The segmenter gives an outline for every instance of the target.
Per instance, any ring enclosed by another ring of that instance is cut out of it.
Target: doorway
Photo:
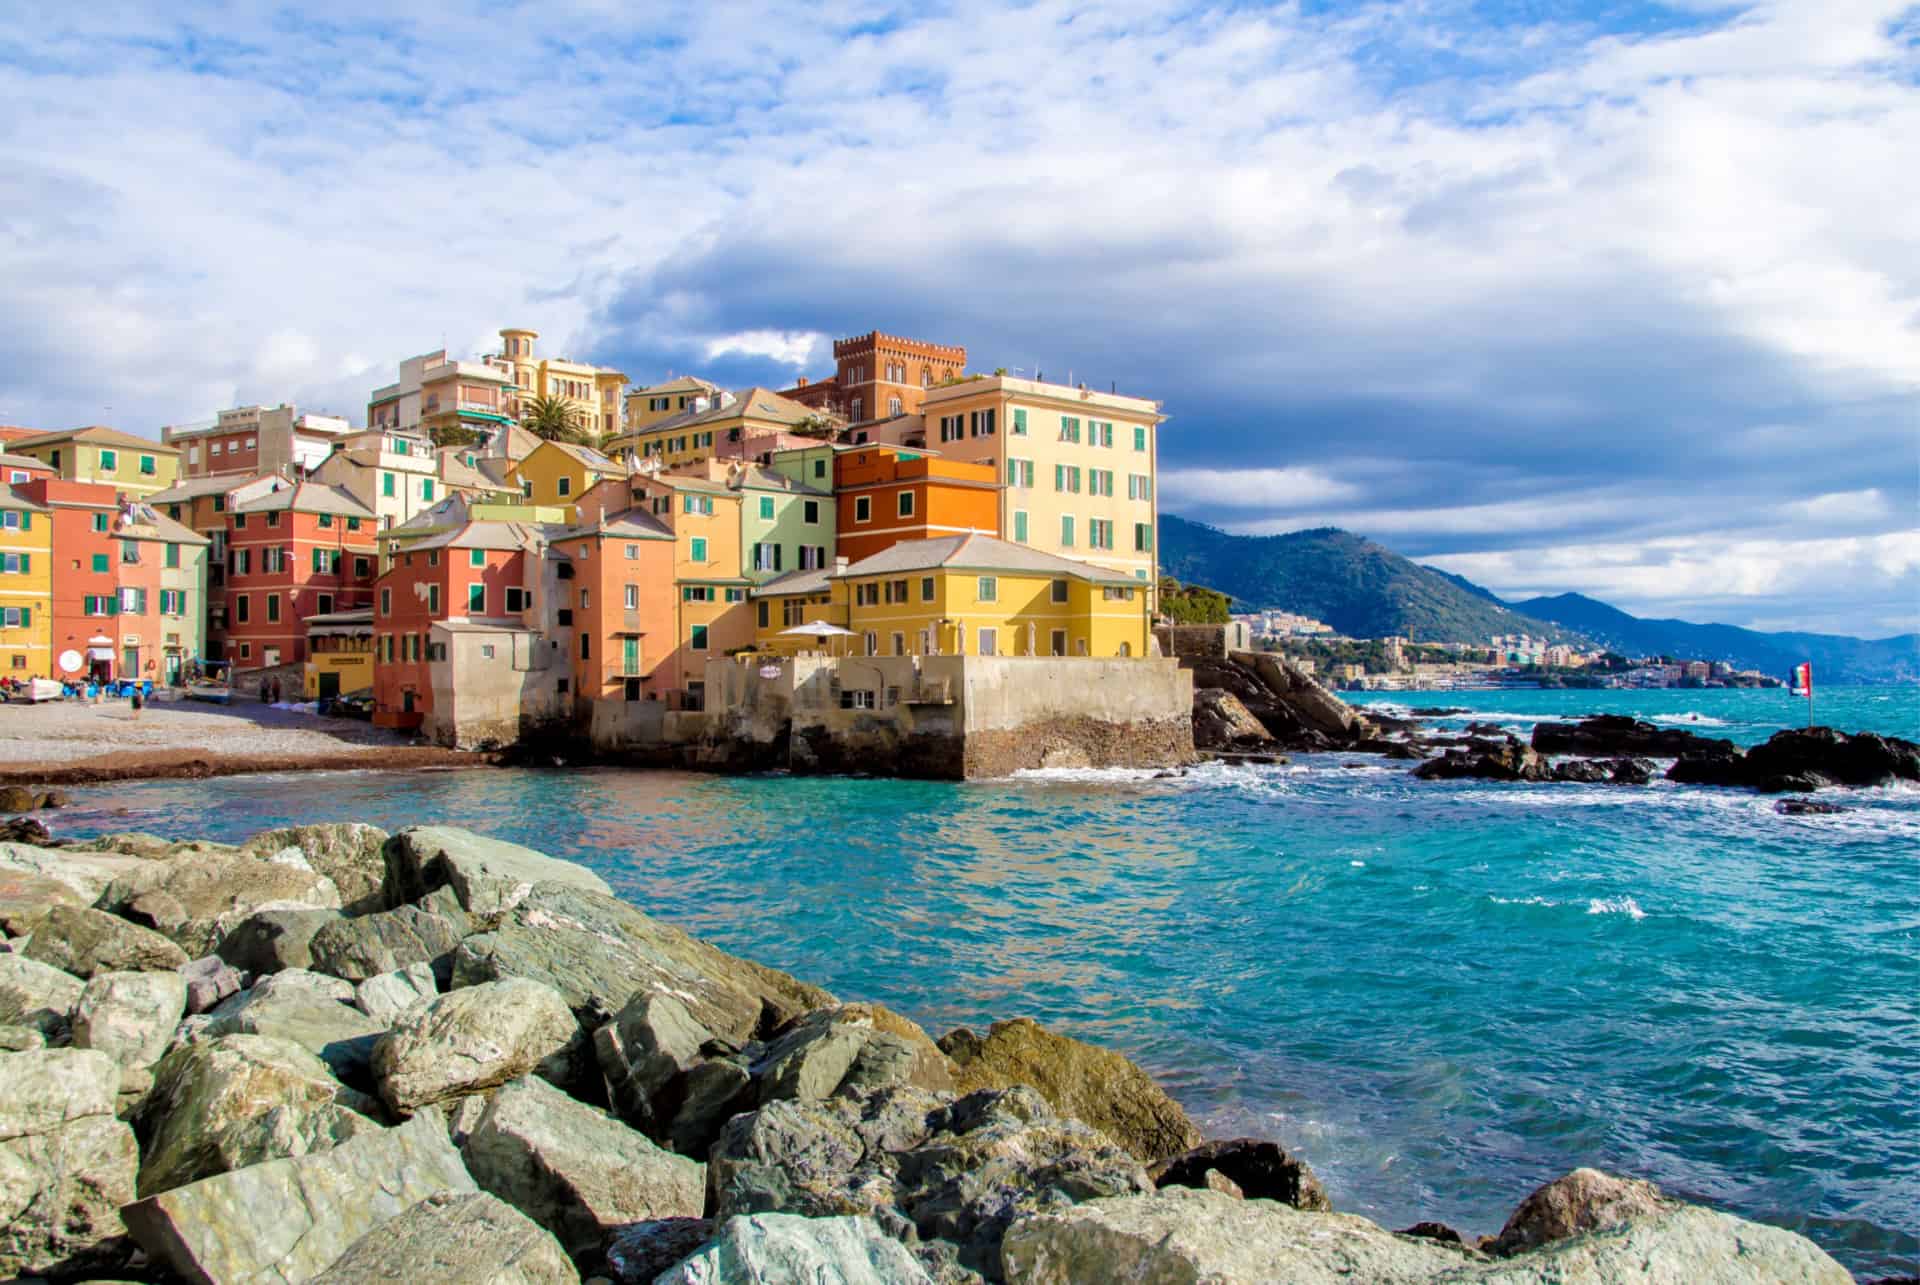
[[[338,672],[330,671],[323,671],[317,675],[318,683],[317,697],[321,700],[327,700],[337,697],[340,693],[340,676]]]

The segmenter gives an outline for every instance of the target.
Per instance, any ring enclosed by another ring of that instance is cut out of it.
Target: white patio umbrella
[[[782,630],[782,635],[806,636],[823,640],[831,638],[842,638],[854,636],[851,630],[820,620],[816,620],[797,626]]]

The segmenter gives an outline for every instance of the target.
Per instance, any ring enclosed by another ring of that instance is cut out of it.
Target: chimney
[[[842,573],[846,571],[850,564],[849,558],[845,556],[836,556],[835,561],[835,573]]]
[[[796,381],[795,388],[805,388],[808,384],[808,378],[804,376],[799,376]]]

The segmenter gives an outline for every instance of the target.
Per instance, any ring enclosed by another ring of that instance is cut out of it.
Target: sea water
[[[1494,1230],[1531,1187],[1583,1163],[1641,1176],[1686,1197],[1805,1232],[1865,1276],[1920,1269],[1920,790],[1832,792],[1849,810],[1836,816],[1783,817],[1760,795],[1706,788],[1415,782],[1398,761],[1324,754],[1273,767],[1204,767],[1172,780],[1141,772],[1054,772],[963,784],[781,776],[730,778],[617,769],[338,773],[126,784],[83,790],[57,827],[70,835],[125,828],[233,840],[268,826],[322,820],[465,825],[589,865],[645,910],[843,995],[891,1004],[937,1033],[1019,1015],[1124,1051],[1149,1068],[1213,1136],[1269,1136],[1310,1161],[1341,1207],[1396,1227],[1435,1218],[1471,1234]],[[1618,712],[1750,743],[1804,718],[1805,702],[1778,691],[1565,692],[1394,693],[1393,705],[1466,709],[1441,726]],[[1821,722],[1920,738],[1920,699],[1911,688],[1820,692]]]

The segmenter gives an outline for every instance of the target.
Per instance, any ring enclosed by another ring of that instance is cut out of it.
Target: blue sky
[[[435,4],[390,7],[347,0],[313,12],[231,5],[75,6],[0,38],[0,421],[49,426],[102,421],[147,434],[239,402],[290,400],[355,416],[400,358],[438,346],[478,353],[502,324],[535,325],[551,350],[616,364],[643,382],[675,371],[778,385],[828,370],[831,337],[877,327],[970,346],[975,367],[1036,370],[1164,399],[1162,507],[1242,531],[1339,524],[1513,595],[1577,589],[1644,613],[1881,635],[1920,627],[1920,8],[1894,0],[1562,4],[1425,0],[1373,5],[925,5],[819,12],[809,5]]]

